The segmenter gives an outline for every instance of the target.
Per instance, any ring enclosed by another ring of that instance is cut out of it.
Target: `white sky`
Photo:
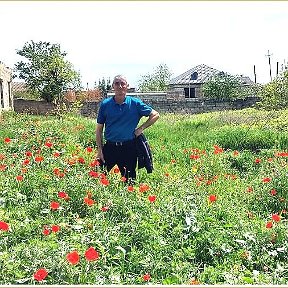
[[[17,49],[21,49],[27,41],[47,41],[60,44],[62,51],[69,53],[66,57],[74,66],[75,70],[79,71],[82,77],[83,87],[93,88],[95,81],[104,78],[112,78],[117,74],[123,74],[127,77],[131,87],[136,87],[142,75],[150,73],[161,63],[167,64],[174,78],[179,75],[199,64],[204,64],[219,70],[234,74],[242,74],[248,76],[254,81],[253,65],[256,65],[257,82],[265,83],[270,80],[268,59],[267,55],[269,50],[271,54],[272,76],[276,75],[276,63],[279,62],[279,70],[284,62],[288,63],[288,1],[84,1],[0,1],[0,60],[12,69],[16,62],[23,59],[15,53]]]

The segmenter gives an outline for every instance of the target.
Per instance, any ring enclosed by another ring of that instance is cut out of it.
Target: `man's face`
[[[128,87],[128,85],[125,79],[120,78],[116,78],[113,83],[113,88],[115,92],[116,95],[126,94]]]

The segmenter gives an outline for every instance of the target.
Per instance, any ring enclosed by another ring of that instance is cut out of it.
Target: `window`
[[[184,88],[185,96],[185,98],[194,98],[196,97],[196,93],[195,88]]]
[[[13,105],[12,101],[12,97],[11,88],[12,90],[11,86],[11,82],[8,82],[8,91],[9,103],[9,107],[12,107]]]
[[[190,77],[190,80],[197,80],[198,76],[198,73],[197,72],[193,72]]]

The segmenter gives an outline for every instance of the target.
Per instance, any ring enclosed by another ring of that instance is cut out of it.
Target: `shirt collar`
[[[112,98],[115,105],[121,105],[126,104],[127,106],[128,103],[128,99],[126,95],[125,98],[122,104],[120,104],[116,103],[115,98],[114,100],[114,95]]]

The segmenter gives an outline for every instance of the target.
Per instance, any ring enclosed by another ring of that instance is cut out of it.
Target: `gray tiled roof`
[[[204,64],[200,64],[178,76],[170,80],[169,85],[184,85],[189,83],[192,84],[198,84],[205,83],[208,79],[216,74],[222,72],[218,70],[210,67]],[[198,76],[196,80],[191,80],[191,76],[194,72],[198,72]]]

